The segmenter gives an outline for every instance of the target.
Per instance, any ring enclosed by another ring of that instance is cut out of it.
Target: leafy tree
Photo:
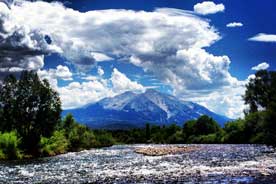
[[[239,119],[233,122],[230,122],[226,123],[224,129],[226,133],[226,135],[224,137],[224,142],[229,143],[238,144],[242,143],[246,143],[247,141],[247,139],[245,135],[244,136],[245,126],[245,121],[241,119]]]
[[[25,150],[31,154],[34,155],[38,154],[39,141],[41,136],[45,136],[47,137],[51,135],[55,129],[56,126],[60,120],[61,108],[61,103],[57,92],[52,89],[49,84],[47,80],[41,81],[36,73],[31,71],[23,71],[18,81],[14,76],[8,76],[4,81],[1,87],[0,96],[0,100],[1,108],[3,112],[1,119],[3,123],[1,130],[6,131],[16,130],[22,139],[22,145]]]
[[[272,144],[276,145],[276,72],[274,71],[261,70],[256,73],[254,78],[250,79],[249,83],[246,86],[246,91],[244,96],[245,104],[249,104],[249,110],[246,114],[245,120],[245,124],[246,132],[247,136],[252,135],[250,138],[250,142]]]
[[[195,129],[195,134],[198,135],[205,135],[213,133],[216,133],[220,128],[219,126],[212,118],[205,115],[204,115],[200,117],[199,117],[197,121],[196,120]]]
[[[261,70],[256,73],[254,78],[251,78],[249,82],[246,86],[246,91],[244,96],[243,97],[245,101],[246,102],[244,103],[249,105],[249,113],[257,112],[260,109],[264,109],[266,110],[271,109],[276,110],[276,72],[274,71]]]
[[[182,132],[183,132],[183,136],[184,140],[187,140],[189,136],[194,135],[196,131],[195,129],[195,125],[197,121],[195,120],[192,120],[188,121],[185,123],[184,124]]]
[[[3,82],[3,85],[0,85],[0,120],[1,122],[0,126],[0,130],[11,132],[14,127],[16,119],[14,117],[16,114],[16,101],[17,81],[15,77],[16,76],[11,75],[10,75],[6,77]]]
[[[76,123],[75,119],[74,119],[72,114],[70,113],[66,115],[61,124],[61,129],[64,129],[65,131],[65,136],[68,138],[70,131],[72,131],[72,130],[77,123]]]

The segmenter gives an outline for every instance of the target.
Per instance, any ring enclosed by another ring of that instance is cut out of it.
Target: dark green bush
[[[105,131],[99,131],[96,135],[96,143],[95,147],[106,147],[111,146],[115,144],[115,141],[113,137],[112,138],[112,134]]]

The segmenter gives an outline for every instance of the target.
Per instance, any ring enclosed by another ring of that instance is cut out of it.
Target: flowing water
[[[156,146],[167,146],[165,145],[119,145],[101,149],[93,149],[76,153],[69,153],[49,158],[34,160],[15,162],[6,162],[0,163],[0,183],[83,183],[276,183],[276,149],[262,145],[199,145],[200,150],[188,153],[162,156],[146,156],[135,153],[134,150],[139,147]]]

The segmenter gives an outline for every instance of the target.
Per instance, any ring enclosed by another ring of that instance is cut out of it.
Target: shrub
[[[101,131],[97,134],[96,135],[96,145],[94,146],[99,147],[105,147],[112,146],[115,142],[115,141],[111,134],[107,132],[103,131]]]
[[[40,148],[40,153],[44,156],[53,156],[59,154],[65,153],[68,150],[69,142],[66,138],[64,134],[64,131],[55,131],[51,137],[50,138],[42,137],[41,136],[40,144],[41,150]]]
[[[8,160],[18,159],[22,158],[21,150],[19,148],[20,140],[17,136],[16,132],[13,131],[11,132],[1,134],[0,132],[0,159],[10,159]]]
[[[92,147],[96,144],[95,137],[94,133],[88,128],[85,126],[79,124],[75,124],[68,134],[68,138],[70,143],[70,150],[74,151],[78,151],[83,149],[87,149]]]

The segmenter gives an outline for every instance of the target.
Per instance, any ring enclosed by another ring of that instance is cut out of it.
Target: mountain
[[[144,127],[146,123],[150,123],[160,125],[175,123],[182,126],[185,121],[197,118],[202,115],[207,115],[211,117],[221,124],[221,125],[230,120],[229,118],[219,115],[196,103],[186,101],[182,101],[173,96],[159,92],[150,88],[144,93],[139,94],[131,92],[126,92],[111,98],[105,98],[96,103],[90,104],[80,108],[63,111],[63,117],[68,113],[72,113],[76,120],[93,128],[122,129]]]

